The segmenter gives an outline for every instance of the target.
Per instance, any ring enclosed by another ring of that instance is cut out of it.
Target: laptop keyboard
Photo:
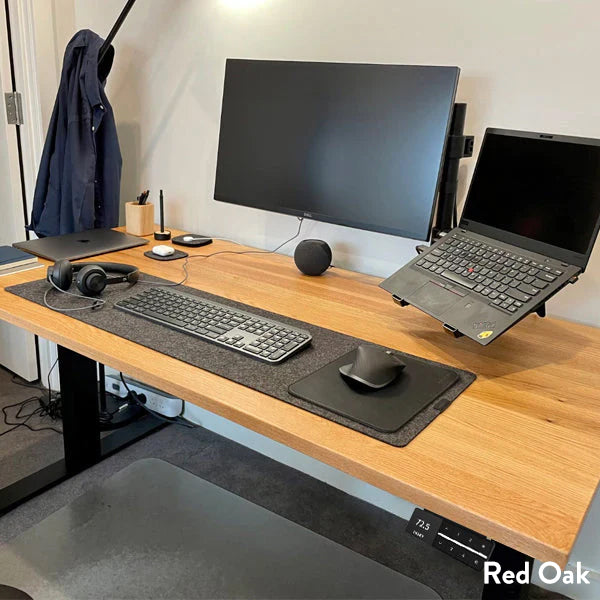
[[[416,265],[463,287],[489,300],[490,304],[509,313],[515,313],[519,308],[534,300],[538,294],[564,273],[526,257],[473,239],[465,235],[453,234],[446,237],[442,243],[417,261]]]

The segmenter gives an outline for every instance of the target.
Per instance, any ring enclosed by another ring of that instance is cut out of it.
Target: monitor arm
[[[460,159],[473,156],[474,136],[464,136],[464,129],[467,105],[466,103],[455,103],[447,142],[438,195],[437,209],[431,235],[432,244],[458,224],[457,213],[457,194]],[[417,246],[417,252],[421,253],[426,246]]]

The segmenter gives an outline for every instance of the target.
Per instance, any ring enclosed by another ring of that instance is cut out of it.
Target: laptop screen
[[[586,254],[596,233],[600,212],[600,147],[596,141],[573,138],[566,141],[558,136],[534,137],[488,132],[484,139],[462,217],[492,227],[580,254]]]

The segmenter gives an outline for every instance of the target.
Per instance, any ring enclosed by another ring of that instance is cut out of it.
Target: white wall
[[[47,129],[53,109],[56,92],[60,78],[62,63],[65,47],[75,31],[75,12],[73,0],[32,0],[35,19],[36,57],[38,76],[38,87],[42,112],[42,120],[44,131]]]
[[[485,126],[492,126],[600,137],[598,106],[600,80],[598,73],[600,3],[594,0],[506,0],[497,2],[476,0],[410,2],[406,0],[148,0],[136,3],[116,41],[116,63],[108,85],[109,96],[117,115],[124,162],[123,201],[134,197],[141,188],[164,188],[169,203],[168,220],[173,226],[231,238],[269,249],[292,234],[296,226],[296,219],[212,201],[224,65],[226,57],[459,65],[462,71],[457,100],[470,103],[466,132],[477,135],[477,151]],[[384,276],[388,275],[413,256],[414,241],[308,221],[304,232],[307,237],[323,237],[333,246],[336,265]],[[600,243],[583,279],[549,302],[550,313],[600,326]],[[75,0],[75,26],[89,27],[105,36],[123,5],[123,0]],[[462,197],[475,160],[466,160],[461,172]]]

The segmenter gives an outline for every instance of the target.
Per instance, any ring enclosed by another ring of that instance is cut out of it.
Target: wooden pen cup
[[[145,236],[152,235],[154,231],[154,205],[150,203],[141,205],[136,202],[126,202],[126,232],[136,236]]]

